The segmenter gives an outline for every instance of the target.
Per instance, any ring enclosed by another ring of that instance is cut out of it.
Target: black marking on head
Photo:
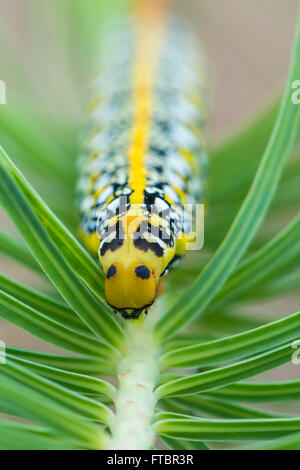
[[[109,279],[115,275],[117,271],[116,267],[114,267],[116,266],[112,264],[108,270],[107,273],[106,277],[108,278],[106,279]]]
[[[101,234],[101,239],[104,240],[115,231],[116,232],[116,236],[112,241],[103,243],[100,249],[100,255],[103,256],[109,250],[114,251],[121,247],[123,244],[125,237],[125,233],[121,221],[118,221],[115,225],[111,227],[109,225]]]
[[[152,250],[155,254],[156,256],[161,257],[163,256],[164,251],[162,247],[157,243],[155,242],[149,242],[143,238],[139,238],[135,240],[134,239],[134,243],[135,247],[145,252],[149,250],[148,249]]]
[[[127,312],[129,312],[129,308],[128,310],[124,309],[123,308],[120,312],[123,318],[127,320],[130,319],[138,319],[143,310],[144,309],[132,309],[130,313]]]
[[[153,302],[150,303],[141,308],[136,309],[132,308],[123,308],[117,309],[114,307],[113,306],[114,310],[121,314],[123,318],[127,320],[130,319],[135,320],[133,319],[138,319],[140,315],[144,312],[146,314],[148,313],[149,309],[153,303]]]
[[[150,222],[151,221],[142,221],[140,225],[137,229],[134,235],[134,239],[143,238],[145,233],[149,233],[163,241],[166,244],[171,247],[173,246],[174,242],[172,233],[164,228],[162,225],[157,226],[153,226]]]
[[[110,242],[109,243],[105,242],[101,248],[100,251],[100,255],[103,257],[108,250],[114,251],[121,247],[123,244],[124,240],[115,238]]]
[[[137,276],[138,277],[144,280],[149,279],[150,277],[150,271],[145,265],[141,265],[141,266],[136,267],[135,272]]]

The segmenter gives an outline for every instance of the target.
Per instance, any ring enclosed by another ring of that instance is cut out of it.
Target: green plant
[[[44,192],[42,199],[4,150],[0,149],[0,202],[22,236],[24,242],[4,232],[0,233],[0,250],[50,281],[47,292],[23,285],[4,275],[0,275],[0,317],[35,336],[66,351],[63,355],[49,354],[6,346],[6,365],[0,366],[0,410],[5,416],[0,421],[0,448],[5,449],[147,449],[155,445],[155,435],[159,435],[170,449],[209,449],[211,441],[225,441],[233,449],[238,441],[255,441],[246,448],[281,449],[300,449],[300,417],[254,408],[251,403],[273,403],[300,399],[300,381],[273,383],[249,382],[245,380],[290,361],[293,353],[292,343],[300,337],[300,312],[270,323],[236,313],[252,300],[268,298],[299,288],[300,232],[299,214],[277,234],[276,226],[283,214],[296,212],[299,196],[298,188],[299,154],[296,143],[299,136],[300,108],[291,102],[292,83],[300,77],[300,24],[299,20],[288,80],[280,107],[276,101],[249,125],[212,152],[211,209],[207,219],[206,236],[207,256],[195,256],[171,275],[166,292],[159,300],[148,317],[134,322],[115,318],[103,299],[103,276],[97,264],[86,252],[76,237],[72,204],[73,166],[72,139],[55,144],[14,108],[4,111],[1,117],[1,142],[20,158]],[[91,1],[88,9],[91,19],[98,5]],[[81,38],[85,39],[86,28],[81,24]],[[9,417],[23,418],[24,423],[12,421]],[[113,386],[109,377],[118,378],[118,384]]]

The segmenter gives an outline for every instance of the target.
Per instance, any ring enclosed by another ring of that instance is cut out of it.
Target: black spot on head
[[[141,266],[136,267],[135,272],[137,276],[138,277],[144,280],[149,279],[150,277],[150,271],[145,265],[141,265]]]
[[[111,265],[107,272],[107,276],[106,274],[107,279],[109,279],[115,275],[117,271],[115,265]]]

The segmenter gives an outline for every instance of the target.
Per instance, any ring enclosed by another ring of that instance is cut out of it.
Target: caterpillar
[[[184,213],[184,207],[202,201],[207,169],[207,116],[206,83],[204,60],[197,41],[189,30],[179,19],[168,16],[161,2],[139,2],[139,8],[130,15],[111,20],[103,36],[96,72],[91,84],[79,165],[80,175],[77,188],[77,201],[80,217],[80,228],[87,250],[98,256],[105,276],[105,295],[107,303],[117,312],[127,319],[137,318],[152,305],[156,297],[160,280],[185,252],[186,242],[192,230],[192,215]]]

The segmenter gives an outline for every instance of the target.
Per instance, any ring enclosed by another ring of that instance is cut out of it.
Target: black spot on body
[[[107,279],[109,279],[115,275],[117,271],[115,265],[111,265],[107,272],[107,276],[106,274]]]
[[[159,120],[158,119],[157,124],[161,130],[166,133],[170,133],[171,129],[171,126],[169,122],[164,120]]]
[[[156,194],[150,194],[145,191],[144,192],[144,201],[145,205],[150,206],[154,205],[155,204]]]
[[[165,157],[166,156],[166,152],[165,150],[160,148],[156,146],[151,145],[149,150],[158,155],[162,157]]]
[[[141,265],[141,266],[136,267],[135,272],[137,276],[138,277],[144,280],[149,279],[150,277],[150,271],[145,265]]]
[[[161,166],[155,165],[157,166],[153,166],[152,168],[153,170],[158,172],[160,174],[164,173],[163,172],[163,167]]]

